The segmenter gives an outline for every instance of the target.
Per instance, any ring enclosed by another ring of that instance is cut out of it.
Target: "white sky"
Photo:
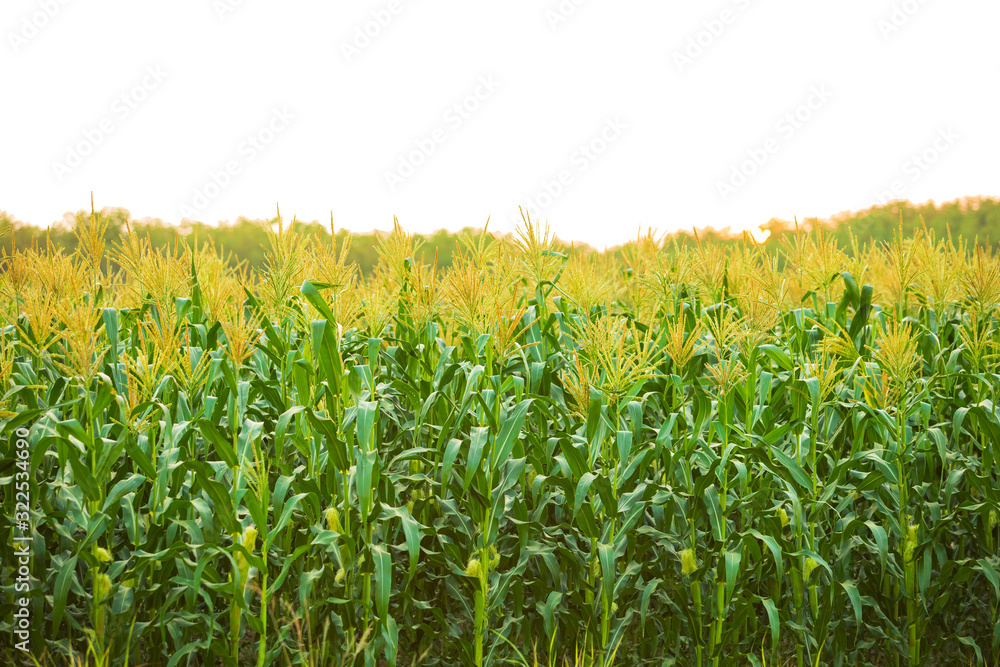
[[[518,204],[532,204],[559,236],[603,246],[633,238],[639,226],[670,230],[698,225],[750,229],[774,217],[827,216],[897,197],[920,201],[1000,194],[998,2],[994,0],[718,0],[709,2],[578,0],[471,2],[467,0],[370,0],[359,2],[232,0],[4,0],[0,14],[0,207],[22,221],[46,225],[88,205],[92,189],[98,206],[124,206],[136,216],[178,222],[184,215],[207,222],[272,215],[277,201],[287,217],[325,221],[356,231],[391,228],[393,214],[412,232],[482,225],[492,215],[491,230],[511,231]],[[386,23],[367,44],[355,39],[375,15]],[[746,178],[732,172],[753,155],[764,165],[745,164]],[[685,51],[700,37],[703,51]],[[434,146],[429,158],[412,152]]]

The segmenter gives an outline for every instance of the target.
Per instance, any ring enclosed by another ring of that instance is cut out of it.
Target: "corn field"
[[[613,253],[582,253],[562,244],[529,218],[510,236],[470,235],[448,271],[416,259],[416,241],[399,227],[381,237],[379,266],[363,277],[328,236],[303,237],[279,218],[268,227],[267,268],[250,273],[209,245],[180,241],[165,251],[130,233],[106,244],[104,224],[96,213],[77,228],[79,250],[71,255],[53,247],[20,248],[3,257],[0,452],[3,503],[0,628],[4,665],[25,659],[14,643],[19,597],[31,613],[30,653],[40,665],[548,665],[996,665],[1000,659],[1000,559],[998,555],[1000,416],[994,407],[1000,382],[1000,260],[978,245],[919,233],[884,245],[839,247],[821,230],[799,231],[780,244],[675,244],[650,232]],[[17,525],[15,515],[30,522],[30,577],[18,587]]]

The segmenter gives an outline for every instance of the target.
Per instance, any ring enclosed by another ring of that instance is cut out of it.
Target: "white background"
[[[329,220],[354,231],[391,228],[393,214],[412,232],[482,225],[492,215],[491,230],[511,231],[518,204],[530,204],[560,237],[602,246],[620,243],[647,225],[663,230],[707,226],[752,229],[773,217],[824,216],[877,204],[896,182],[899,196],[915,201],[998,194],[999,4],[996,0],[858,0],[580,1],[369,0],[365,2],[214,0],[5,0],[0,11],[0,207],[21,220],[44,226],[88,205],[93,189],[98,206],[126,207],[136,216],[179,222],[186,212],[205,222],[272,215],[276,203],[302,220]],[[246,138],[267,128],[276,108],[295,115],[251,160]],[[776,147],[743,183],[732,171],[766,146]],[[386,172],[398,173],[401,159],[420,166],[390,188]],[[819,86],[833,95],[807,112],[799,109]],[[235,160],[240,172],[215,188],[211,177]],[[790,135],[784,116],[797,110],[805,118]],[[428,157],[414,153],[418,144],[443,138]],[[607,122],[619,124],[608,143],[599,139]],[[148,67],[166,73],[158,84],[144,73]],[[499,83],[493,92],[484,87],[476,88],[482,76]],[[463,101],[471,109],[462,118],[452,107]],[[724,197],[719,184],[741,183]],[[103,123],[111,132],[91,142]],[[562,170],[568,186],[554,187]],[[593,142],[590,158],[578,150]]]

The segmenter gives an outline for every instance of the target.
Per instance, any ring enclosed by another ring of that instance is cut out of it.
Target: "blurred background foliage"
[[[920,204],[898,201],[856,212],[839,214],[828,220],[806,218],[797,222],[806,229],[823,224],[842,248],[849,249],[851,234],[862,244],[890,242],[902,221],[904,233],[909,237],[919,227],[934,232],[934,238],[957,237],[994,247],[1000,239],[1000,199],[974,197],[938,204],[931,202]],[[155,248],[164,248],[180,240],[210,242],[234,264],[243,263],[252,270],[263,268],[267,237],[261,220],[241,217],[234,223],[208,224],[190,221],[176,227],[155,218],[134,219],[128,210],[120,208],[105,208],[99,213],[107,221],[106,242],[114,245],[129,227],[141,237],[148,236]],[[14,229],[13,239],[9,234],[0,239],[0,254],[11,251],[12,242],[22,248],[36,244],[43,246],[49,242],[68,251],[75,251],[77,241],[73,231],[81,219],[89,218],[90,211],[82,209],[75,213],[69,212],[59,221],[46,228],[18,220],[4,210],[0,210],[0,228],[5,223]],[[439,268],[448,268],[462,235],[478,233],[481,228],[468,227],[458,232],[440,230],[428,235],[416,235],[424,241],[418,254],[423,261],[433,262],[436,255]],[[339,243],[349,234],[353,237],[347,261],[355,261],[362,273],[367,275],[377,262],[377,243],[386,233],[351,233],[343,228],[335,231]],[[795,222],[775,218],[760,226],[769,233],[765,246],[777,247],[785,236],[795,232]],[[300,233],[330,238],[330,226],[315,221],[307,223],[296,222],[296,228]],[[742,237],[715,230],[698,230],[700,239],[716,242],[738,242]],[[596,249],[583,243],[564,241],[565,250],[588,252]],[[682,230],[674,235],[680,244],[696,243],[694,232]]]

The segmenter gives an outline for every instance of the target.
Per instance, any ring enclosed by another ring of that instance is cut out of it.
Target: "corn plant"
[[[1000,658],[1000,416],[997,412],[1000,348],[1000,261],[981,245],[900,232],[889,245],[837,244],[826,231],[800,228],[777,244],[668,240],[649,231],[619,249],[598,253],[565,245],[526,215],[515,235],[466,234],[451,266],[441,268],[399,224],[378,239],[378,264],[363,276],[331,234],[304,237],[297,222],[266,221],[266,265],[253,273],[213,246],[182,238],[162,249],[130,231],[109,240],[105,220],[96,211],[76,229],[78,249],[15,248],[0,259],[0,491],[12,520],[1,523],[0,632],[10,633],[23,596],[38,628],[29,645],[38,664],[147,665],[582,665],[892,665],[995,664]],[[19,575],[12,549],[27,516],[31,527],[29,577]],[[14,453],[17,439],[27,442],[28,459]]]

